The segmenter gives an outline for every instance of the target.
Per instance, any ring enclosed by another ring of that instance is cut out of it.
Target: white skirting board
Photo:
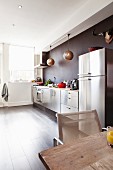
[[[32,105],[34,103],[32,102],[3,102],[5,103],[0,103],[0,107],[6,107],[19,106],[28,105]]]
[[[0,107],[3,107],[4,105],[1,101],[0,103]]]

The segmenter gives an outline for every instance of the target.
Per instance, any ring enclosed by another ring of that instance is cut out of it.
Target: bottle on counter
[[[66,88],[70,87],[69,86],[69,80],[66,80],[62,81],[66,84]]]

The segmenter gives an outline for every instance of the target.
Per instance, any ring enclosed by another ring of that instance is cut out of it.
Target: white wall
[[[32,83],[24,82],[18,83],[14,83],[8,82],[8,91],[9,95],[8,100],[8,106],[12,106],[27,105],[32,104]]]
[[[3,44],[3,57],[2,61],[3,59],[2,64],[3,62],[2,70],[3,68],[2,77],[2,83],[8,83],[6,82],[10,81],[10,77],[9,66],[9,44]]]
[[[2,44],[0,47],[2,46],[3,51],[3,55],[1,56],[0,57],[1,64],[0,71],[1,76],[0,93],[0,107],[7,106],[12,106],[27,105],[32,104],[32,88],[31,88],[33,84],[28,82],[21,82],[23,83],[18,82],[14,83],[10,82],[10,78],[9,63],[9,45],[7,44]],[[8,102],[6,102],[3,98],[2,100],[1,94],[4,82],[5,83],[6,83],[8,87],[8,94],[9,92]]]
[[[2,92],[2,84],[3,78],[2,80],[3,74],[3,44],[0,44],[0,107],[4,106],[3,105],[1,94]]]
[[[34,76],[35,78],[40,77],[42,78],[42,69],[39,69],[35,68],[34,71]],[[40,56],[41,55],[35,55],[34,58],[34,66],[35,66],[41,63]]]

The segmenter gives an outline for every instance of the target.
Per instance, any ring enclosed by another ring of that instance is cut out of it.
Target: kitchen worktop
[[[64,88],[52,87],[44,86],[40,86],[36,85],[38,89],[39,88],[43,88],[41,89],[45,88],[54,89],[60,90],[64,90],[77,91],[78,92],[80,90],[73,90],[70,88]]]

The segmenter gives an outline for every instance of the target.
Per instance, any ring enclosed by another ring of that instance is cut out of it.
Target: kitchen
[[[84,60],[88,60],[85,57],[84,53],[85,54],[89,52],[88,46],[93,46],[93,44],[96,44],[97,49],[104,47],[107,48],[112,49],[112,43],[108,44],[102,36],[95,37],[92,33],[95,28],[100,30],[99,28],[103,27],[103,28],[107,25],[108,21],[110,24],[112,21],[112,15],[111,17],[111,21],[106,19],[105,22],[102,22],[94,26],[87,30],[75,37],[69,40],[70,48],[70,50],[76,52],[74,53],[74,57],[71,61],[63,60],[62,53],[62,49],[66,50],[67,46],[67,42],[64,43],[52,50],[51,51],[51,55],[55,62],[55,63],[53,66],[45,68],[43,70],[44,81],[46,81],[49,79],[51,79],[54,83],[54,76],[55,76],[57,83],[58,83],[65,80],[72,80],[74,77],[75,79],[79,78],[78,73],[79,60],[80,56],[84,55],[83,57],[85,58]],[[107,126],[112,123],[110,121],[112,114],[111,112],[111,116],[107,116],[110,117],[105,119],[109,119],[105,124],[105,120],[104,119],[104,123],[102,123],[102,127]],[[96,64],[96,54],[92,60],[93,62],[94,67],[93,65],[92,68],[95,67],[95,74],[98,68],[96,68],[98,64],[97,62]],[[76,50],[74,49],[77,44],[81,45],[81,39],[83,44],[81,49],[80,47]],[[86,46],[85,41],[86,41],[85,37],[86,38],[91,41],[88,41],[87,43],[88,47],[84,47]],[[112,108],[110,107],[110,103],[112,103],[111,99],[109,99],[109,106],[112,113]],[[48,60],[47,59],[45,55],[44,56],[43,62],[47,62],[44,59]],[[104,109],[102,109],[101,113],[103,112],[105,113]],[[54,75],[50,74],[54,71]],[[93,86],[96,91],[95,85],[93,85]],[[59,55],[59,61],[57,56],[57,55]],[[57,110],[57,112],[60,112],[60,110]],[[47,58],[49,55],[50,54],[47,54]],[[111,63],[112,65],[112,61],[111,59]],[[110,69],[111,71],[112,73],[112,69]],[[95,96],[98,96],[99,92],[98,94]],[[103,99],[104,97],[103,95],[103,97],[101,96]],[[102,103],[99,105],[103,105]],[[81,92],[84,93],[85,91]],[[77,108],[79,107],[74,106]],[[83,50],[83,51],[80,50],[84,49]],[[100,99],[99,99],[100,101],[102,100]],[[84,64],[85,66],[85,61]],[[95,62],[94,60],[95,58]],[[65,75],[64,73],[65,71]],[[100,74],[99,72],[98,74]],[[111,79],[110,77],[109,79]],[[111,84],[110,86],[112,86]],[[109,18],[110,20],[110,17]],[[112,28],[112,25],[111,26]],[[60,62],[61,61],[63,62]],[[83,99],[83,96],[82,97]],[[99,104],[99,101],[98,102]],[[79,103],[80,105],[80,102]]]
[[[103,1],[101,5],[103,9],[97,16],[95,15],[87,21],[87,24],[85,25],[81,22],[84,25],[78,25],[82,27],[81,31],[79,27],[78,30],[78,35],[74,36],[70,33],[69,45],[69,49],[73,52],[74,56],[72,60],[67,62],[63,57],[63,53],[67,50],[67,36],[66,35],[65,40],[66,42],[62,42],[58,47],[57,45],[53,43],[55,39],[55,37],[50,36],[51,38],[49,43],[48,44],[47,49],[43,48],[43,52],[47,51],[47,57],[46,59],[46,56],[42,56],[42,58],[37,54],[35,55],[37,64],[41,62],[46,62],[49,54],[50,48],[50,44],[53,44],[52,46],[51,53],[52,58],[55,60],[55,64],[53,66],[42,69],[35,69],[36,75],[34,76],[39,77],[40,77],[40,75],[44,82],[50,79],[54,82],[54,77],[56,77],[56,83],[59,83],[65,80],[73,80],[74,78],[78,78],[77,73],[78,75],[78,56],[88,52],[88,48],[91,47],[103,47],[113,49],[113,43],[111,42],[110,44],[106,43],[104,37],[100,36],[93,36],[92,32],[95,27],[95,32],[99,33],[101,32],[108,31],[112,26],[113,17],[112,14],[112,1],[109,1],[108,4],[104,4]],[[12,95],[18,91],[17,96],[11,96],[15,99],[16,97],[19,101],[14,100],[10,100],[13,101],[13,105],[11,102],[12,106],[20,105],[16,103],[14,104],[14,102],[18,102],[24,105],[26,104],[27,105],[32,104],[32,96],[30,96],[30,92],[29,89],[32,85],[30,83],[28,88],[27,84],[23,89],[22,86],[16,87],[14,92],[14,86],[11,87],[12,93]],[[7,62],[5,62],[5,66],[4,75],[9,72],[7,71]],[[21,94],[20,95],[19,91],[21,92],[21,89],[23,95],[27,96],[25,99],[21,98]],[[5,45],[4,43],[5,49],[4,54],[5,52],[7,53],[7,47],[8,49],[7,43]],[[9,77],[8,73],[5,78],[3,83],[7,82],[7,78]],[[109,9],[106,15],[108,15],[109,16],[105,16],[105,11],[108,7]],[[95,22],[92,25],[92,18],[93,18]],[[65,29],[64,33],[70,32],[66,30]],[[97,17],[101,12],[100,18],[98,17]],[[42,147],[42,150],[46,148],[47,147]],[[5,41],[1,40],[1,42],[7,42]],[[97,2],[93,2],[94,5]],[[99,8],[98,2],[97,4],[98,8]],[[13,41],[12,44],[16,44]],[[7,54],[5,55],[7,59]],[[6,101],[4,105],[8,104],[6,103]],[[26,108],[28,112],[29,109]],[[18,86],[17,82],[16,85]],[[83,7],[86,8],[86,6]],[[103,7],[107,6],[106,7],[106,8]],[[18,43],[18,44],[22,45],[19,43]],[[77,33],[77,28],[76,31]],[[55,33],[54,36],[56,35]],[[41,59],[38,58],[40,57]],[[20,101],[19,99],[20,96]],[[95,20],[96,17],[96,21]]]

